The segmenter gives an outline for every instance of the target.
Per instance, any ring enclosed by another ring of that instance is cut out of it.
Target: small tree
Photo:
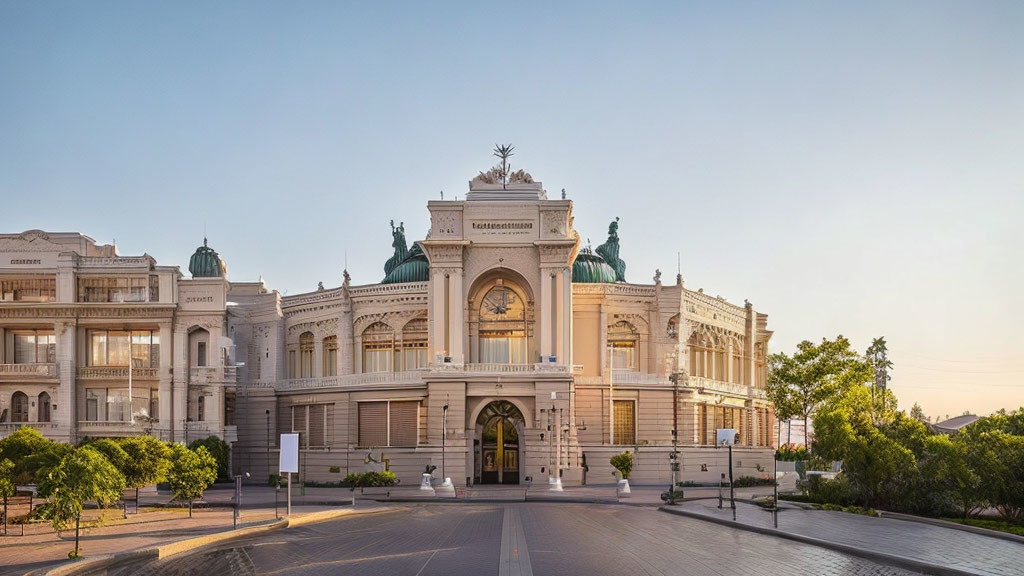
[[[200,446],[194,451],[180,444],[172,444],[171,449],[170,465],[167,475],[167,480],[176,499],[187,500],[189,505],[189,516],[192,517],[193,503],[195,499],[201,498],[206,489],[214,482],[217,476],[217,462],[204,446]]]
[[[68,528],[73,519],[75,526],[75,549],[69,554],[69,558],[76,558],[80,555],[79,538],[80,521],[84,502],[95,501],[99,506],[104,507],[120,498],[125,485],[123,476],[100,452],[89,446],[83,446],[64,456],[58,464],[49,471],[44,483],[50,498],[48,513],[53,528],[58,531]]]
[[[0,496],[2,496],[3,502],[4,536],[7,532],[7,514],[8,498],[14,495],[15,491],[14,472],[14,464],[8,459],[4,458],[0,460]]]
[[[200,446],[204,446],[217,463],[217,480],[223,481],[227,481],[231,479],[230,461],[230,446],[225,442],[216,436],[210,436],[205,439],[193,441],[189,445],[190,449],[195,450]]]
[[[169,459],[171,451],[167,445],[154,437],[146,435],[124,438],[120,443],[121,447],[128,456],[128,460],[123,470],[126,478],[126,487],[135,489],[136,509],[138,506],[139,488],[161,481],[165,477],[170,463]]]
[[[91,442],[87,445],[92,448],[103,454],[112,465],[124,474],[125,469],[129,460],[129,456],[119,443],[111,439],[103,438]]]
[[[612,456],[609,463],[618,471],[623,479],[628,480],[633,468],[633,456],[632,452],[626,451],[622,453]]]

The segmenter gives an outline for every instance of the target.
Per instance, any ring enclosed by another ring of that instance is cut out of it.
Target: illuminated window
[[[614,416],[614,423],[613,434],[614,444],[621,445],[630,445],[636,443],[636,403],[631,400],[613,400]]]
[[[625,321],[620,321],[608,327],[608,343],[612,350],[612,366],[614,370],[630,370],[635,371],[639,369],[638,362],[638,332],[633,325]]]
[[[363,333],[363,364],[362,373],[390,372],[392,368],[392,359],[394,347],[394,332],[389,326],[381,322],[377,322],[368,327]]]

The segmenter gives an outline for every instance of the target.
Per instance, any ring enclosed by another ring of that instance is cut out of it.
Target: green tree
[[[837,400],[847,390],[856,385],[861,385],[871,380],[871,366],[853,350],[848,339],[840,335],[834,340],[823,339],[819,345],[806,340],[797,344],[797,351],[791,356],[781,353],[770,355],[768,365],[768,395],[777,406],[783,408],[783,413],[801,417],[807,431],[810,418],[825,404]],[[808,447],[813,454],[813,445],[808,441]]]
[[[920,511],[929,514],[944,514],[950,508],[963,518],[967,518],[977,513],[984,505],[984,499],[981,492],[981,477],[973,470],[969,463],[970,446],[960,438],[951,438],[941,433],[925,437],[921,456],[918,460],[922,483],[919,494],[920,504]]]
[[[910,417],[923,422],[927,421],[927,418],[923,410],[919,404],[915,402],[911,409],[910,413]]]
[[[7,532],[7,515],[8,498],[14,495],[16,486],[14,478],[14,463],[5,457],[0,460],[0,496],[2,496],[3,504],[4,532],[5,536]]]
[[[68,557],[75,558],[80,555],[79,536],[79,526],[84,503],[90,501],[95,501],[99,506],[104,507],[119,499],[125,486],[124,477],[106,458],[101,452],[89,446],[84,446],[73,450],[62,458],[58,464],[48,471],[44,484],[49,497],[48,515],[55,530],[61,531],[69,527],[73,520],[75,525],[75,547]]]
[[[151,436],[144,435],[125,438],[120,441],[120,446],[127,455],[128,460],[123,470],[126,480],[127,488],[135,488],[136,504],[137,508],[140,488],[159,482],[164,478],[170,465],[169,461],[171,450],[165,443]]]
[[[103,454],[112,465],[116,468],[124,475],[127,464],[129,459],[128,455],[117,441],[107,438],[93,440],[87,445]]]
[[[195,499],[201,498],[206,489],[214,482],[217,476],[217,462],[209,453],[205,446],[198,446],[194,451],[180,444],[171,444],[170,466],[166,475],[168,481],[176,499],[189,501],[189,515],[192,516],[193,503]]]
[[[189,448],[194,450],[200,446],[204,446],[217,463],[217,479],[221,481],[226,481],[231,479],[230,463],[230,445],[219,438],[215,436],[210,436],[202,440],[196,440],[189,444]]]
[[[48,470],[59,462],[71,449],[70,445],[54,442],[44,437],[38,430],[24,425],[6,438],[0,439],[0,458],[6,458],[15,464],[13,472],[16,482],[41,484]]]

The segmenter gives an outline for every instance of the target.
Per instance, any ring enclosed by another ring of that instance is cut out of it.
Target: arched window
[[[426,318],[417,318],[407,323],[403,328],[401,350],[396,352],[396,369],[405,371],[423,369],[427,368],[427,344],[428,326]]]
[[[391,327],[381,322],[376,322],[365,329],[362,335],[363,358],[362,373],[387,372],[392,371],[392,360],[394,345],[394,333]]]
[[[737,338],[733,338],[730,340],[732,347],[732,370],[730,382],[741,384],[743,383],[743,345],[741,340]]]
[[[526,311],[525,303],[519,294],[507,286],[499,284],[488,291],[482,299],[479,311],[480,326],[479,333],[479,358],[481,363],[527,364]]]
[[[609,346],[612,350],[612,370],[629,370],[634,371],[639,370],[638,355],[638,331],[632,324],[626,321],[618,321],[608,327],[607,337]]]
[[[12,422],[28,422],[28,398],[25,393],[18,391],[13,394],[11,399],[12,413]]]
[[[51,418],[51,400],[50,396],[46,391],[39,394],[37,401],[38,402],[37,406],[38,410],[37,419],[38,422],[50,422]]]
[[[313,371],[314,337],[312,332],[305,332],[300,335],[300,378],[309,378],[313,376]]]
[[[710,365],[709,354],[710,356],[710,343],[706,333],[700,332],[694,332],[691,336],[688,342],[690,358],[690,371],[692,376],[699,377],[709,377],[710,373],[709,369]]]
[[[727,380],[726,347],[724,339],[720,337],[716,337],[714,342],[713,359],[713,364],[714,380],[723,381]]]
[[[332,335],[323,339],[322,347],[323,363],[323,376],[337,376],[337,355],[338,351],[337,336]]]

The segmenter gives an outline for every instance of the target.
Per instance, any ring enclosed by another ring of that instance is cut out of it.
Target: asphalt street
[[[413,504],[402,510],[346,518],[274,532],[184,556],[147,563],[123,566],[109,573],[118,575],[141,574],[153,576],[235,574],[299,575],[496,575],[504,576],[555,575],[562,576],[591,575],[787,575],[903,575],[911,573],[824,549],[664,513],[651,508],[611,505],[512,503],[491,505]]]

